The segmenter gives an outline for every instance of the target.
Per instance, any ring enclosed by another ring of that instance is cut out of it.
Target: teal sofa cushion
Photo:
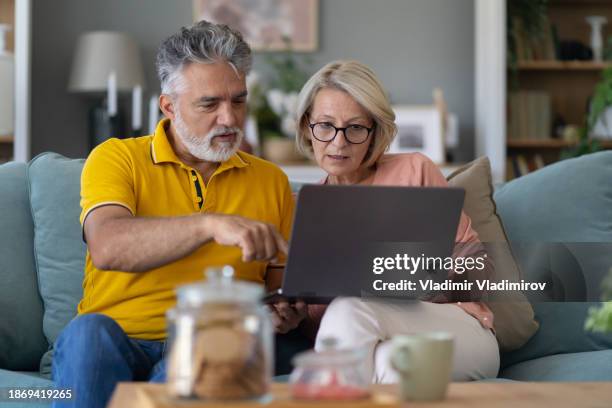
[[[528,293],[541,328],[521,350],[502,356],[502,366],[557,353],[596,351],[612,347],[611,336],[584,333],[583,326],[588,309],[600,300],[602,280],[612,266],[612,152],[607,151],[562,161],[508,183],[497,190],[494,196],[514,253],[526,279],[547,282],[547,290],[542,293]]]
[[[30,200],[35,233],[34,238],[35,257],[38,271],[39,290],[44,303],[43,331],[50,344],[53,344],[63,328],[76,315],[78,303],[82,296],[82,286],[86,248],[82,238],[79,220],[80,176],[84,161],[68,159],[60,155],[52,153],[44,153],[33,159],[28,166],[28,173]]]
[[[41,377],[37,372],[21,372],[9,371],[0,369],[0,385],[4,388],[11,388],[15,387],[26,388],[49,388],[53,387],[53,383],[49,380]],[[35,402],[26,400],[22,402],[18,402],[0,401],[0,408],[49,408],[52,404],[49,402]]]
[[[600,301],[600,284],[612,265],[612,151],[606,151],[562,161],[508,183],[499,189],[494,196],[515,254],[527,278],[547,281],[558,286],[539,300]],[[577,265],[572,269],[568,268],[569,263]],[[542,276],[544,270],[549,276]]]
[[[612,350],[595,351],[552,355],[520,363],[507,368],[501,371],[500,377],[513,380],[522,381],[612,381]]]
[[[33,227],[26,185],[26,165],[22,163],[9,163],[0,166],[0,311],[0,368],[15,370],[34,370],[38,368],[38,361],[48,346],[42,330],[43,306],[38,292],[33,252]]]
[[[508,235],[511,241],[524,242],[612,242],[612,151],[605,151],[558,162],[535,172],[507,183],[495,192],[494,197]]]
[[[540,324],[540,328],[521,349],[502,354],[501,363],[502,369],[520,362],[556,354],[561,354],[612,349],[612,333],[596,333],[583,330],[588,307],[599,305],[599,302],[584,303],[569,302],[565,303],[551,302],[541,302],[534,304],[535,318]]]

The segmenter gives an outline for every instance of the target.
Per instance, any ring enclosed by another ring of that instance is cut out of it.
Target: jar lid
[[[205,273],[207,281],[177,287],[177,304],[179,308],[188,307],[198,307],[203,304],[208,303],[229,303],[258,302],[264,294],[263,286],[255,283],[242,281],[233,280],[234,270],[230,265],[222,267],[208,268]]]
[[[302,352],[295,356],[292,361],[295,367],[334,367],[352,365],[358,365],[366,356],[366,350],[361,348],[355,349],[344,349],[336,348],[338,342],[333,338],[328,338],[323,340],[324,344],[324,348],[320,352],[310,351]]]

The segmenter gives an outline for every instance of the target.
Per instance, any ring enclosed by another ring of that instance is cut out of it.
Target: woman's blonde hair
[[[334,88],[346,92],[360,105],[366,110],[374,122],[374,127],[370,141],[370,146],[364,160],[363,164],[367,167],[373,166],[390,145],[397,132],[397,128],[395,124],[395,115],[387,95],[373,71],[363,64],[356,61],[349,61],[339,60],[327,64],[317,72],[308,80],[299,93],[297,112],[297,147],[302,153],[312,158],[313,154],[312,142],[310,138],[309,118],[314,100],[319,90],[326,88]]]

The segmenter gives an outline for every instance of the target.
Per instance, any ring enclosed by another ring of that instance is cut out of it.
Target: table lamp
[[[102,96],[106,92],[106,98],[98,98],[100,102],[91,108],[89,115],[89,132],[92,148],[111,137],[125,137],[125,132],[122,115],[118,107],[118,92],[132,91],[132,135],[139,133],[142,127],[141,113],[142,109],[142,88],[144,84],[144,74],[138,46],[135,40],[125,33],[106,31],[95,31],[82,34],[78,40],[74,55],[68,87],[68,91],[97,96]]]

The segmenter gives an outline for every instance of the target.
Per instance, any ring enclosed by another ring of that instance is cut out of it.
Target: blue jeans
[[[69,323],[57,339],[54,350],[52,373],[56,388],[72,389],[73,399],[69,401],[55,401],[52,406],[56,408],[65,407],[73,407],[104,408],[108,403],[117,383],[123,381],[142,381],[165,382],[165,364],[163,360],[166,342],[139,340],[128,337],[119,325],[112,318],[99,314],[87,314],[78,316]]]

